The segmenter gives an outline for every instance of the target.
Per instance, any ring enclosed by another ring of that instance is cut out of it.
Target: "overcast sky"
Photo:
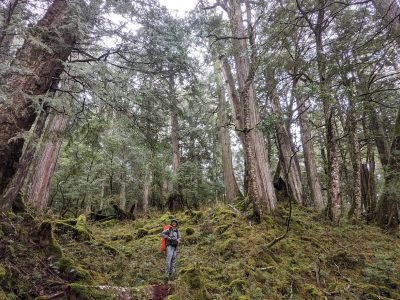
[[[176,12],[178,16],[183,17],[187,11],[194,9],[197,2],[197,0],[159,0],[159,2],[163,5],[164,5],[171,11],[172,15],[175,15],[175,11]]]

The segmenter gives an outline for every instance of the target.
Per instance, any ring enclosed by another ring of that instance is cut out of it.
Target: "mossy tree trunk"
[[[385,184],[383,193],[378,204],[377,217],[378,224],[382,227],[392,229],[398,228],[400,221],[399,211],[400,207],[400,132],[400,109],[399,109],[394,129],[392,142],[390,152],[390,156],[385,178]]]
[[[9,97],[6,101],[0,102],[0,193],[2,193],[17,171],[18,167],[18,162],[21,156],[24,142],[19,134],[30,129],[37,115],[32,103],[33,99],[48,92],[58,81],[64,67],[63,63],[68,57],[77,39],[77,25],[75,21],[71,22],[73,15],[69,8],[69,2],[65,0],[54,0],[44,16],[30,32],[31,37],[27,39],[19,50],[13,63],[13,67],[23,71],[8,74],[4,79]],[[9,207],[13,202],[8,199],[2,199],[1,207]]]

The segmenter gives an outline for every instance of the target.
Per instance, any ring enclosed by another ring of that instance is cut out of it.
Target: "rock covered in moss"
[[[62,277],[68,280],[76,281],[83,280],[89,280],[90,278],[90,273],[74,263],[73,260],[67,257],[62,257],[56,261],[53,265],[53,269],[54,269],[62,275]]]

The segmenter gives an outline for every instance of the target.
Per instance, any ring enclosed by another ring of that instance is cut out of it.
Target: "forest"
[[[1,0],[0,5],[0,299],[241,299],[400,299],[400,23],[400,2],[395,0],[80,0]],[[174,278],[163,279],[166,256],[159,251],[160,233],[175,218],[181,235]],[[184,5],[192,8],[176,10],[170,4]]]

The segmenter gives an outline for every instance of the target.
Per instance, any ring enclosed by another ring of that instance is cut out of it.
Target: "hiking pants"
[[[169,276],[175,273],[175,267],[177,252],[177,247],[176,247],[169,245],[166,248],[166,276]]]

